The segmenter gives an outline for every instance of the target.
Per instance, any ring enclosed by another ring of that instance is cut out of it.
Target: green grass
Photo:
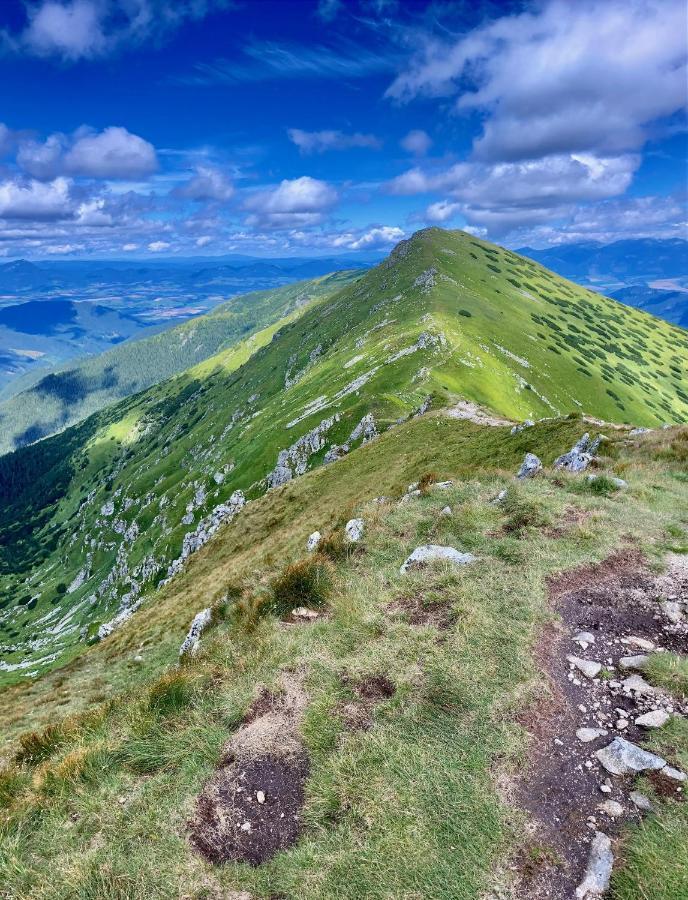
[[[340,285],[327,279],[311,290],[319,297],[302,306],[294,286],[280,300],[290,312],[285,318],[178,376],[126,400],[47,440],[0,459],[0,632],[6,668],[0,674],[0,683],[14,683],[69,662],[116,612],[135,581],[150,598],[181,549],[185,534],[237,488],[254,500],[265,491],[265,477],[276,465],[279,453],[329,417],[333,419],[321,446],[307,460],[308,469],[319,466],[329,446],[353,443],[349,438],[364,415],[372,414],[380,431],[411,415],[429,396],[437,409],[461,397],[482,403],[504,416],[539,418],[578,409],[601,417],[650,424],[687,417],[688,409],[669,363],[686,360],[685,332],[577,287],[536,266],[464,234],[431,229],[420,233],[382,264],[330,296],[326,292]],[[662,451],[674,458],[686,449],[679,432]],[[419,274],[434,268],[435,286],[426,291],[416,281]],[[528,432],[514,438],[511,446],[521,452],[532,449]],[[493,440],[486,438],[479,457],[490,464]],[[431,453],[416,478],[437,468]],[[276,294],[260,298],[274,315]],[[556,361],[548,354],[550,341],[560,342]],[[189,504],[194,505],[192,526],[184,524]],[[100,514],[107,501],[115,505],[111,517]],[[500,276],[486,267],[489,260],[499,261]],[[61,596],[57,586],[66,584],[74,590]],[[580,357],[593,375],[580,374]],[[604,390],[609,366],[614,386]]]
[[[628,829],[621,848],[621,865],[615,870],[612,885],[612,897],[616,900],[680,900],[688,895],[688,866],[686,862],[686,847],[688,843],[688,803],[684,795],[671,799],[656,796],[649,781],[643,780],[640,786],[652,799],[656,812],[644,819],[641,825]],[[648,748],[660,754],[684,771],[688,770],[688,722],[675,716],[669,725],[653,734],[647,742]]]
[[[665,689],[679,698],[688,698],[688,657],[679,654],[666,652],[650,655],[647,662],[643,668],[643,672],[651,683]]]
[[[550,573],[606,557],[628,536],[651,554],[688,494],[669,462],[651,459],[663,435],[637,452],[620,444],[617,456],[633,489],[605,499],[570,491],[571,482],[546,477],[521,485],[509,510],[489,502],[510,480],[525,440],[549,463],[581,428],[576,420],[538,425],[525,437],[441,417],[425,417],[392,431],[333,466],[324,467],[259,499],[192,560],[187,570],[111,640],[89,649],[69,667],[5,692],[1,716],[23,704],[25,724],[46,713],[55,720],[60,677],[78,703],[111,678],[111,700],[66,727],[38,756],[9,767],[0,780],[0,793],[10,805],[0,826],[0,881],[11,900],[212,897],[243,889],[259,900],[277,895],[314,900],[432,896],[447,900],[479,898],[525,837],[522,818],[498,796],[497,781],[517,775],[527,752],[526,735],[515,721],[518,710],[539,696],[541,680],[531,649],[548,618],[545,580]],[[301,734],[311,760],[302,840],[257,870],[242,865],[208,866],[188,846],[185,827],[198,793],[261,684],[272,689],[283,671],[302,671],[309,700]],[[270,614],[249,623],[231,611],[249,596],[264,597],[302,553],[307,535],[316,528],[339,530],[354,511],[367,522],[362,548],[329,564],[330,585],[322,617],[313,624],[286,627]],[[683,875],[676,854],[685,838],[684,804],[665,803],[638,835],[629,834],[616,884],[622,898],[668,897]],[[349,683],[381,673],[395,684],[395,694],[374,707],[370,731],[348,731],[341,706],[352,699]],[[399,564],[419,542],[427,540],[473,550],[480,561],[458,572],[439,565],[404,577]],[[233,588],[227,616],[202,641],[200,655],[176,669],[177,648],[194,613],[224,594],[226,584]],[[456,483],[449,491],[432,490],[406,504],[395,503],[406,487],[431,469]],[[688,735],[666,730],[650,738],[677,763],[688,766]],[[595,514],[554,540],[542,524],[562,521],[571,505]],[[506,523],[525,509],[528,522],[517,536],[503,533]],[[427,624],[412,624],[406,609],[417,602],[430,615]],[[446,503],[454,509],[451,519],[439,514]],[[513,559],[504,545],[524,550]],[[392,501],[368,502],[382,492]]]

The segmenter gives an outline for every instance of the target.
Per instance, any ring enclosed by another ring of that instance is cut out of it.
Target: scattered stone
[[[654,710],[639,716],[635,719],[635,724],[649,729],[662,728],[671,718],[670,714],[663,710]]]
[[[308,552],[314,552],[318,547],[322,539],[322,534],[318,531],[314,531],[309,537],[307,543],[306,548]]]
[[[629,436],[637,436],[651,431],[651,429],[643,427],[636,427],[629,432]]]
[[[597,676],[601,670],[602,667],[600,663],[593,661],[583,659],[569,654],[567,657],[568,662],[581,672],[587,678],[591,680]]]
[[[609,799],[598,805],[599,810],[612,818],[617,818],[623,815],[624,811],[624,807],[616,801]]]
[[[450,506],[445,506],[441,511],[441,515],[445,517],[451,517],[452,515],[452,511]]]
[[[619,666],[624,669],[642,669],[647,662],[649,658],[646,654],[640,654],[631,656],[623,657],[619,659]]]
[[[678,782],[685,782],[688,778],[686,774],[672,767],[667,765],[661,770],[661,774],[666,777],[670,779],[674,780]]]
[[[292,611],[291,615],[296,618],[311,620],[318,618],[319,614],[313,610],[306,607],[298,607],[293,610]]]
[[[573,637],[573,641],[579,644],[583,649],[587,649],[588,646],[595,643],[595,636],[589,632],[582,631]]]
[[[617,736],[608,746],[596,751],[596,756],[605,769],[613,775],[622,775],[649,770],[657,770],[666,768],[666,761],[657,755],[646,751],[625,739]]]
[[[614,859],[611,847],[611,841],[609,837],[601,832],[596,831],[592,841],[587,866],[582,883],[576,888],[575,894],[576,900],[590,900],[601,897],[609,886]]]
[[[503,488],[498,494],[491,502],[494,504],[502,503],[506,499],[507,495],[507,490]]]
[[[674,624],[680,624],[683,620],[684,616],[681,607],[679,603],[675,601],[670,601],[669,600],[662,602],[661,607],[666,617]]]
[[[453,487],[454,482],[451,480],[446,480],[448,481],[436,482],[431,487],[442,490],[445,490]]]
[[[651,651],[655,649],[655,645],[651,640],[636,636],[629,636],[621,639],[621,643],[629,646],[633,646],[646,651]]]
[[[600,786],[600,791],[604,794],[608,794],[612,792],[612,788],[610,784],[605,783]]]
[[[345,527],[345,537],[347,542],[352,543],[356,543],[360,541],[363,535],[364,527],[364,519],[356,518],[348,521]]]
[[[513,426],[511,430],[511,435],[515,435],[522,432],[524,430],[529,427],[533,427],[535,423],[531,420],[525,420],[522,424],[518,424]]]
[[[519,479],[531,478],[534,477],[541,472],[543,468],[541,460],[534,454],[526,452],[524,460],[516,476]]]
[[[651,812],[653,809],[652,803],[647,796],[638,791],[634,791],[629,794],[630,799],[635,806],[642,811]]]
[[[473,554],[460,552],[454,548],[437,545],[422,545],[414,550],[401,567],[399,571],[403,574],[412,568],[421,568],[427,563],[437,560],[443,560],[451,563],[457,566],[462,566],[473,562],[477,559]]]
[[[655,693],[655,689],[639,675],[632,675],[622,681],[622,686],[625,691],[628,691],[643,695],[652,695]]]
[[[584,743],[590,742],[600,737],[606,736],[609,732],[603,728],[593,728],[585,727],[577,729],[576,734],[577,738]]]

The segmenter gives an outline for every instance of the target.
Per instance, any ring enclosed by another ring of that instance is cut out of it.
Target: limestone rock
[[[593,661],[583,659],[569,654],[567,657],[568,662],[581,672],[586,678],[591,679],[595,678],[599,673],[602,667],[600,663]]]
[[[322,539],[321,533],[318,531],[314,531],[309,537],[307,543],[306,548],[308,552],[314,552],[318,547]]]
[[[606,747],[596,751],[596,756],[605,769],[613,775],[622,775],[649,770],[660,770],[666,766],[666,761],[655,754],[646,751],[623,738],[617,737]]]
[[[662,769],[661,774],[666,777],[679,782],[684,782],[688,780],[688,776],[684,773],[672,767],[667,765]]]
[[[612,851],[610,838],[602,832],[596,831],[592,841],[587,866],[583,880],[576,889],[575,894],[576,900],[590,900],[601,897],[609,886],[614,859]]]
[[[661,606],[665,616],[674,624],[680,624],[683,620],[683,613],[680,604],[675,601],[671,601],[667,600],[667,601],[662,602]]]
[[[652,729],[663,727],[671,718],[670,714],[663,710],[653,710],[637,717],[635,720],[635,724],[645,728]]]
[[[540,459],[534,454],[526,452],[524,460],[516,476],[519,479],[531,478],[534,477],[541,472],[543,467]]]
[[[182,657],[188,654],[193,655],[198,649],[200,642],[200,636],[210,623],[212,618],[211,608],[207,608],[197,613],[193,620],[186,637],[180,647],[179,656]]]
[[[619,666],[624,669],[642,669],[649,659],[648,655],[644,654],[639,654],[637,655],[623,657],[619,659]]]
[[[571,472],[580,472],[585,470],[589,465],[593,458],[599,444],[599,438],[592,442],[587,431],[571,450],[556,459],[554,465],[554,469],[564,469]]]
[[[584,743],[590,742],[600,737],[606,736],[609,732],[603,728],[591,728],[583,727],[585,728],[580,728],[576,731],[576,735],[579,740]]]
[[[632,802],[640,811],[651,812],[653,809],[652,803],[647,796],[638,791],[634,791],[630,793],[629,797]]]
[[[422,567],[425,564],[433,561],[440,560],[446,561],[458,566],[462,566],[473,562],[477,559],[473,554],[460,552],[454,548],[437,545],[422,545],[415,549],[400,568],[402,574],[406,573],[409,569]]]
[[[348,543],[356,543],[360,541],[363,535],[364,527],[364,519],[356,518],[348,521],[345,527],[345,538]]]
[[[655,689],[639,675],[632,675],[622,681],[622,686],[625,691],[629,691],[643,695],[652,695],[655,693]]]
[[[599,810],[612,818],[617,818],[623,815],[624,809],[622,805],[616,801],[609,799],[598,805]]]
[[[573,636],[573,641],[578,644],[584,649],[591,645],[595,643],[595,636],[590,632],[582,631]]]

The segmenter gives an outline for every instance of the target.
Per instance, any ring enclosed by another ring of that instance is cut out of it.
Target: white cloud
[[[47,245],[42,248],[44,252],[51,255],[66,255],[81,251],[85,248],[83,244],[76,244],[68,243],[66,244]]]
[[[681,109],[686,103],[686,13],[684,0],[551,0],[533,11],[501,17],[451,43],[429,39],[406,71],[399,75],[387,91],[387,96],[405,102],[419,95],[457,96],[457,112],[480,111],[485,117],[484,131],[474,145],[474,157],[486,160],[517,160],[584,151],[610,155],[641,147],[651,133],[653,123]]]
[[[49,183],[32,180],[25,182],[10,179],[0,183],[0,218],[38,220],[42,221],[68,218],[72,213],[70,190],[71,185],[68,179],[60,177]]]
[[[148,244],[148,251],[155,253],[161,252],[167,250],[172,245],[168,242],[158,240],[152,242]]]
[[[425,212],[425,218],[429,221],[437,224],[445,222],[454,217],[461,212],[462,204],[455,202],[443,200],[429,205]]]
[[[127,243],[122,246],[122,251],[127,252],[132,252],[138,249],[139,245],[135,243]]]
[[[243,206],[251,213],[247,219],[247,225],[271,228],[292,228],[318,224],[323,219],[323,214],[337,202],[338,195],[335,189],[326,182],[306,176],[291,180],[283,180],[277,187],[259,191],[249,196]]]
[[[200,20],[213,10],[231,7],[233,0],[108,0],[39,0],[27,5],[27,25],[21,33],[0,33],[0,39],[13,50],[43,57],[56,57],[68,62],[103,56],[124,48],[135,46],[152,38],[159,39],[180,26],[185,20]]]
[[[432,140],[425,130],[415,129],[408,132],[404,138],[400,142],[401,147],[411,154],[418,156],[425,156],[432,144]]]
[[[341,150],[355,148],[381,149],[382,143],[375,135],[359,133],[348,134],[334,130],[327,130],[312,132],[304,131],[300,129],[291,128],[287,132],[290,140],[297,146],[302,154],[323,153],[330,150]]]
[[[157,170],[158,164],[155,149],[151,143],[121,127],[109,127],[100,133],[87,134],[77,139],[64,158],[65,169],[71,174],[99,178],[137,178],[149,175]]]
[[[345,233],[334,238],[330,244],[334,247],[344,247],[351,250],[370,249],[382,249],[395,244],[404,237],[404,232],[401,228],[393,226],[378,226],[360,234]]]
[[[205,235],[198,238],[195,243],[197,247],[201,248],[206,246],[212,242],[213,238],[207,235]]]
[[[151,174],[157,170],[158,164],[155,148],[149,142],[121,127],[109,127],[98,133],[82,127],[70,137],[57,133],[49,136],[43,143],[33,140],[26,140],[20,143],[16,161],[22,169],[35,178],[50,180],[61,174],[67,175],[110,179],[140,178]]]
[[[102,19],[103,4],[92,0],[73,0],[67,4],[53,0],[47,0],[43,4],[29,9],[29,24],[24,34],[24,43],[27,49],[40,56],[58,55],[68,60],[96,56],[102,52],[106,44],[106,39],[102,29]]]
[[[112,226],[113,222],[113,218],[111,214],[105,210],[105,199],[99,198],[81,203],[76,210],[76,220],[79,225],[84,225],[94,227]]]
[[[229,200],[234,193],[233,185],[220,170],[210,167],[199,166],[196,171],[196,175],[184,184],[176,188],[173,192],[176,197],[197,201],[214,201],[223,202]]]

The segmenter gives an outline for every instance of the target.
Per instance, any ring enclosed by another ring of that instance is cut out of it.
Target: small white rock
[[[663,710],[653,710],[637,717],[635,720],[635,724],[650,729],[661,728],[670,720],[671,716]]]
[[[621,643],[629,646],[633,646],[643,650],[650,651],[655,649],[655,644],[651,641],[647,639],[635,636],[629,636],[621,639]]]
[[[314,552],[318,547],[322,539],[321,533],[318,531],[314,531],[309,537],[307,543],[306,548],[308,552]]]
[[[647,796],[637,791],[630,792],[629,798],[637,808],[643,811],[650,812],[653,808],[651,802]]]
[[[260,790],[256,792],[256,798],[258,803],[260,804],[264,804],[265,802],[265,793]]]
[[[347,542],[351,543],[355,543],[360,541],[363,535],[364,527],[364,519],[356,518],[348,521],[345,527],[345,537]]]
[[[598,805],[598,809],[612,818],[617,818],[623,815],[624,809],[622,805],[616,801],[609,799]]]
[[[584,727],[577,730],[576,733],[577,738],[584,743],[590,742],[600,737],[606,736],[609,732],[603,728],[588,728]]]
[[[602,667],[600,663],[593,661],[583,659],[569,654],[567,657],[568,662],[580,671],[587,678],[591,680],[597,676]]]

